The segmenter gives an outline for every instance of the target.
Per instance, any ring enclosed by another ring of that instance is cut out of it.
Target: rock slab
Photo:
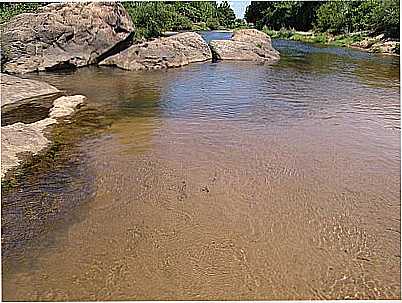
[[[46,147],[47,147],[50,142],[44,135],[44,130],[51,125],[57,123],[57,118],[59,118],[70,115],[73,113],[77,106],[85,101],[86,97],[81,95],[71,96],[61,97],[55,100],[49,116],[48,118],[33,123],[27,124],[19,122],[14,124],[1,127],[1,177],[3,178],[8,170],[19,165],[22,161],[18,154],[30,152],[34,155],[37,154]]]
[[[115,66],[127,70],[144,70],[168,68],[179,67],[195,62],[200,62],[212,59],[212,54],[208,45],[199,34],[192,32],[186,32],[167,37],[158,38],[151,41],[133,45],[120,53],[105,59],[99,65],[104,65]]]
[[[215,60],[233,60],[246,61],[269,62],[274,62],[280,58],[279,52],[272,47],[271,38],[266,34],[260,31],[253,29],[244,29],[235,31],[231,40],[213,40],[209,43]]]
[[[55,87],[44,82],[37,81],[28,79],[24,79],[10,75],[1,73],[0,75],[1,77],[1,106],[9,106],[19,104],[23,100],[35,98],[60,93],[60,91]]]
[[[134,29],[131,19],[121,4],[115,2],[96,3],[59,3],[46,5],[36,13],[25,13],[16,16],[2,27],[2,52],[4,56],[3,71],[10,73],[22,73],[49,70],[70,67],[79,67],[95,63],[103,59],[109,53],[114,51],[120,45],[132,42],[132,33]]]

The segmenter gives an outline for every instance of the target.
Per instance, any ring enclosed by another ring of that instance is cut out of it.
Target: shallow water
[[[236,62],[203,63],[166,71],[130,72],[108,68],[86,68],[67,73],[30,75],[31,78],[44,80],[70,93],[87,95],[89,100],[79,116],[84,120],[87,113],[96,113],[108,126],[94,136],[76,137],[80,145],[71,151],[71,158],[32,179],[25,185],[3,196],[3,222],[22,220],[29,226],[26,216],[18,216],[24,202],[41,201],[63,205],[57,224],[41,224],[27,237],[15,235],[11,228],[6,229],[7,244],[3,254],[3,300],[80,300],[281,299],[400,298],[400,151],[399,58],[370,54],[348,49],[319,47],[296,42],[277,40],[273,44],[281,53],[281,61],[271,66]],[[100,123],[97,119],[85,125],[94,128]]]

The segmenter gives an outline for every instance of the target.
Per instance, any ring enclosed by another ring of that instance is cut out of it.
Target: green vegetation
[[[247,21],[253,23],[259,30],[266,26],[271,29],[278,30],[282,28],[294,29],[304,31],[312,28],[312,24],[315,18],[316,11],[323,2],[307,1],[278,1],[272,2],[252,1],[246,10],[245,17]]]
[[[159,36],[165,31],[190,30],[202,30],[226,28],[234,28],[238,23],[234,13],[227,1],[222,2],[219,6],[215,1],[176,1],[172,2],[164,1],[138,2],[124,2],[123,4],[131,17],[138,32],[138,36],[147,38]]]
[[[247,8],[245,16],[246,20],[254,24],[259,29],[279,30],[284,29],[296,31],[303,31],[312,30],[333,35],[343,35],[356,32],[367,31],[374,35],[383,34],[389,38],[399,38],[400,29],[399,24],[399,13],[400,9],[398,0],[368,0],[366,1],[312,1],[308,2],[284,1],[269,2],[253,1]],[[344,43],[349,43],[345,39]]]
[[[42,4],[44,3],[0,3],[0,24],[2,24],[8,21],[13,17],[19,14],[23,13],[36,12],[39,7],[44,5]]]
[[[369,0],[367,1],[352,1],[348,2],[340,1],[332,1],[321,6],[317,11],[316,21],[315,26],[317,30],[324,31],[336,34],[346,33],[369,30],[376,34],[384,33],[388,37],[399,38],[399,1],[395,0]]]
[[[271,38],[276,39],[285,39],[304,42],[326,44],[335,46],[339,46],[343,47],[352,45],[354,43],[364,40],[366,37],[364,33],[354,33],[338,35],[333,35],[329,33],[309,32],[307,33],[303,32],[299,32],[292,30],[282,29],[278,31],[268,29],[268,28],[264,26],[263,31],[267,33]]]

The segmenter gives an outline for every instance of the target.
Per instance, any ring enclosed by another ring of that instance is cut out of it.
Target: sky
[[[235,13],[237,18],[243,18],[246,8],[250,3],[251,2],[250,0],[246,1],[238,0],[240,1],[228,1]],[[221,0],[222,1],[217,1],[218,4],[223,1]]]

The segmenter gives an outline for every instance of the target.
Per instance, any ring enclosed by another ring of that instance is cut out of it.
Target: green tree
[[[257,28],[261,29],[265,26],[269,27],[269,28],[278,30],[282,28],[293,28],[297,30],[308,30],[312,28],[316,13],[318,7],[322,5],[322,2],[316,1],[278,1],[272,2],[252,1],[246,10],[245,17],[247,21],[255,24]]]
[[[264,26],[270,29],[278,30],[282,28],[288,29],[305,30],[314,29],[321,32],[326,32],[337,34],[368,30],[374,33],[383,33],[389,37],[398,38],[400,31],[400,8],[399,0],[377,0],[355,1],[339,1],[274,1],[270,2],[252,1],[246,10],[245,17],[248,22],[254,23],[258,29],[262,29]]]
[[[371,29],[378,33],[384,33],[387,37],[399,38],[400,34],[400,4],[399,0],[385,0],[381,1],[374,1],[380,4],[374,5],[370,20]]]
[[[256,25],[260,25],[258,23],[263,19],[264,15],[266,9],[271,5],[270,2],[264,1],[251,1],[250,5],[246,8],[245,14],[245,18],[247,22],[252,23]],[[262,28],[263,24],[262,26],[258,27]]]
[[[375,33],[383,33],[388,36],[396,38],[399,37],[400,28],[399,23],[399,19],[400,12],[399,1],[395,0],[369,0],[367,1],[331,1],[327,2],[320,7],[317,12],[317,18],[315,23],[317,30],[330,32],[336,34],[348,32],[354,32],[364,30],[369,30]]]
[[[227,28],[231,28],[234,26],[236,18],[235,14],[233,10],[227,1],[223,1],[219,6],[217,10],[218,14],[219,24]]]

